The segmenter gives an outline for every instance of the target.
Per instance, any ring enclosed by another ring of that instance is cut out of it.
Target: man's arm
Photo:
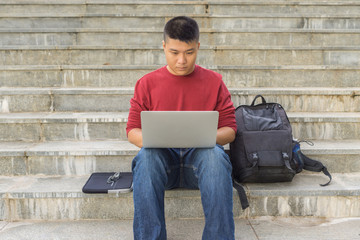
[[[221,127],[223,128],[219,128],[217,131],[216,143],[220,145],[224,145],[233,142],[235,139],[236,134],[234,130],[235,129],[233,129],[229,127]]]
[[[140,148],[143,146],[142,135],[142,130],[139,128],[135,128],[131,130],[130,130],[128,134],[128,141],[133,144]]]

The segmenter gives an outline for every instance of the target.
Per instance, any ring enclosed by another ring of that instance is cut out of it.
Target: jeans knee
[[[204,161],[202,164],[207,167],[211,169],[217,170],[222,169],[226,169],[226,170],[231,172],[232,171],[232,167],[229,156],[226,154],[222,146],[217,145],[213,148],[203,149],[199,149],[199,154],[203,155],[204,157]]]
[[[148,176],[150,179],[157,178],[160,176],[166,176],[169,171],[170,171],[167,159],[171,158],[168,153],[165,149],[146,148],[142,148],[132,162],[132,169],[134,177],[137,175]]]
[[[195,174],[200,181],[199,183],[202,184],[227,183],[231,181],[232,167],[229,157],[224,151],[222,147],[216,146],[215,148],[209,149],[198,149],[196,154],[199,161],[197,165],[196,164]]]

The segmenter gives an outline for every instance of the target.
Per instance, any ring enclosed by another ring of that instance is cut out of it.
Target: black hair
[[[193,19],[189,17],[183,16],[179,16],[173,18],[167,22],[164,28],[164,41],[166,42],[167,38],[169,38],[182,41],[188,43],[195,41],[198,42],[199,40],[199,28],[197,22]]]

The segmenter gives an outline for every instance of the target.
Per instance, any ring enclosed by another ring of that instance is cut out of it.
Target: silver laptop
[[[141,120],[143,140],[143,146],[146,148],[210,148],[215,146],[219,114],[217,111],[143,111],[141,114]]]

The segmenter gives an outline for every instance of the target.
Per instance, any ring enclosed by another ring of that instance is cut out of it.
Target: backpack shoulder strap
[[[305,155],[300,151],[299,152],[304,164],[304,169],[309,171],[320,172],[322,171],[325,175],[329,177],[329,181],[325,184],[320,184],[320,186],[325,186],[329,185],[332,179],[332,177],[325,166],[320,162],[316,160],[310,158]]]
[[[243,186],[235,181],[234,179],[233,182],[233,187],[237,190],[241,204],[243,210],[245,210],[248,206],[249,208],[249,205],[247,197]]]

